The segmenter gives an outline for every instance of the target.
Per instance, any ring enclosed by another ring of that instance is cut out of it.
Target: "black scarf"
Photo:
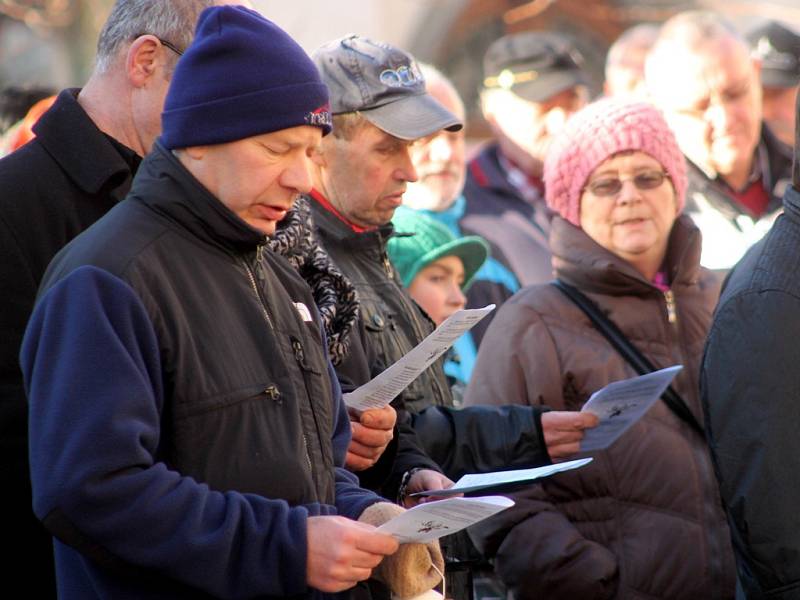
[[[299,197],[284,219],[279,222],[275,232],[269,241],[270,248],[275,252],[285,257],[311,288],[318,309],[323,321],[327,337],[329,358],[334,365],[338,365],[347,353],[349,345],[349,337],[356,323],[359,305],[355,289],[349,281],[333,263],[327,253],[321,248],[314,235],[310,204],[306,198]]]

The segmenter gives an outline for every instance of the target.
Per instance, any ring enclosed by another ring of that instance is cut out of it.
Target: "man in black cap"
[[[764,119],[778,138],[789,146],[794,144],[796,110],[796,101],[800,79],[800,35],[786,25],[776,21],[769,21],[748,32],[746,36],[751,45],[751,55],[761,63],[762,109]]]
[[[484,115],[496,139],[484,148],[469,164],[465,189],[466,207],[460,223],[465,234],[479,234],[490,243],[492,256],[505,266],[520,287],[552,279],[551,256],[548,246],[549,220],[541,177],[544,159],[552,137],[558,133],[568,117],[587,102],[587,94],[581,56],[571,40],[563,35],[547,32],[524,32],[499,38],[488,49],[484,58],[484,78],[481,102]],[[483,285],[468,293],[468,308],[493,303],[499,305],[513,293],[507,281],[499,281],[493,288]],[[478,345],[490,321],[490,316],[474,328],[473,337]]]

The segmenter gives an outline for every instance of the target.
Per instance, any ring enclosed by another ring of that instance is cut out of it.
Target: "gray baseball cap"
[[[354,34],[328,43],[315,51],[312,57],[330,93],[331,111],[334,115],[359,111],[367,120],[380,129],[400,139],[411,140],[425,137],[443,129],[450,131],[459,131],[463,125],[458,118],[447,110],[426,91],[425,82],[418,65],[411,55],[391,45],[372,41]]]

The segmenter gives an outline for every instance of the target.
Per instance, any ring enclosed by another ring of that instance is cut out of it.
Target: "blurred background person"
[[[466,294],[477,273],[488,257],[489,249],[485,241],[477,236],[454,237],[448,228],[426,215],[405,207],[396,209],[392,222],[396,233],[387,243],[387,252],[411,298],[424,310],[437,326],[444,322],[448,317],[466,306]],[[475,348],[467,334],[458,339],[448,354],[443,368],[450,382],[455,406],[459,406],[476,357]]]
[[[609,448],[593,453],[595,462],[577,471],[560,474],[515,495],[516,506],[470,531],[475,542],[490,557],[517,600],[540,598],[572,600],[576,598],[657,598],[664,599],[733,598],[735,573],[730,537],[702,427],[697,374],[718,291],[714,275],[699,266],[701,235],[688,216],[681,216],[687,184],[685,161],[661,113],[650,104],[606,99],[589,106],[572,118],[549,152],[544,172],[548,203],[558,214],[554,219],[550,238],[556,277],[587,297],[657,369],[681,363],[684,367],[673,382],[683,408],[674,410],[662,399]],[[504,305],[485,336],[465,401],[467,407],[482,401],[550,406],[558,410],[580,410],[592,393],[611,382],[635,376],[637,372],[594,326],[582,310],[554,284],[527,286]]]
[[[405,205],[432,218],[446,227],[456,239],[465,235],[461,228],[461,222],[465,214],[466,200],[463,191],[466,175],[465,129],[455,132],[443,131],[417,141],[411,148],[411,157],[418,176],[418,181],[409,182],[403,201]],[[481,308],[492,303],[499,306],[519,289],[519,284],[513,273],[499,261],[489,256],[471,279],[471,284],[464,289],[468,308]],[[427,92],[460,119],[465,119],[464,104],[452,83],[437,68],[421,63],[420,68],[425,79]],[[460,360],[457,379],[468,382],[477,349],[476,338],[472,331],[465,334],[456,344],[456,350]],[[445,364],[446,370],[453,368],[453,362]]]
[[[652,23],[643,23],[634,26],[623,32],[611,46],[607,53],[604,72],[605,78],[603,89],[605,95],[611,97],[627,97],[645,99],[647,94],[644,82],[644,67],[647,54],[650,50],[658,37],[660,26]]]
[[[796,101],[800,76],[800,35],[787,25],[776,21],[769,21],[747,32],[747,38],[750,43],[752,56],[761,63],[760,72],[763,118],[775,135],[788,146],[793,147],[795,132]]]
[[[781,197],[790,177],[792,152],[762,122],[761,95],[758,61],[751,58],[748,45],[732,26],[718,14],[701,11],[682,12],[664,23],[658,38],[646,61],[645,78],[650,98],[663,112],[688,162],[689,185],[686,210],[703,233],[702,265],[713,269],[728,270],[737,262],[748,248],[765,234],[781,209]]]
[[[568,117],[586,103],[588,95],[582,57],[570,38],[557,33],[528,31],[502,37],[491,44],[484,57],[484,75],[481,103],[483,114],[491,129],[494,140],[483,148],[469,164],[464,194],[466,201],[461,227],[465,234],[479,235],[489,242],[492,256],[510,271],[521,286],[547,281],[552,278],[551,257],[547,241],[551,217],[544,201],[543,162],[551,140],[560,131]],[[473,329],[473,337],[478,345],[492,317],[487,317]],[[480,302],[474,296],[470,302]]]
[[[36,85],[10,85],[0,89],[0,137],[23,119],[31,108],[39,101],[54,95],[57,91],[49,87]]]

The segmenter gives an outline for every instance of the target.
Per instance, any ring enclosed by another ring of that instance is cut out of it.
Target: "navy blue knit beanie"
[[[166,99],[163,114],[161,143],[168,149],[224,143],[302,125],[319,126],[325,135],[332,129],[327,89],[310,57],[288,34],[255,11],[239,6],[226,5],[207,8],[200,14],[194,41],[177,63]]]

